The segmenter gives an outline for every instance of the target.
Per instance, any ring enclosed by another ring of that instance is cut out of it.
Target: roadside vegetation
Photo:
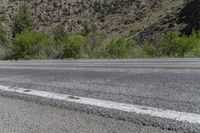
[[[6,54],[5,52],[5,48],[7,48],[8,41],[7,34],[6,30],[2,22],[3,16],[2,18],[1,13],[4,12],[0,10],[0,59],[4,59]]]
[[[195,32],[195,31],[190,35],[189,36],[183,35],[179,32],[177,31],[173,31],[166,34],[157,36],[153,42],[152,44],[147,44],[149,45],[144,46],[143,50],[147,57],[199,57],[200,55],[200,32]]]
[[[27,6],[24,1],[20,6],[17,14],[15,18],[14,26],[11,39],[8,42],[8,38],[5,27],[2,24],[0,19],[0,39],[1,49],[2,47],[6,48],[4,59],[12,59],[16,60],[21,59],[60,59],[75,58],[73,59],[82,58],[143,58],[166,57],[200,57],[200,32],[194,31],[191,35],[187,36],[177,31],[173,31],[166,34],[159,35],[155,37],[151,44],[145,44],[139,45],[137,41],[137,36],[131,37],[122,36],[120,37],[110,37],[106,36],[106,34],[99,30],[95,23],[90,22],[87,20],[81,23],[83,28],[81,32],[77,34],[73,33],[67,33],[63,25],[61,24],[57,25],[57,26],[52,34],[48,34],[38,31],[31,16]]]
[[[1,20],[0,18],[0,45],[2,46],[6,46],[8,40],[7,39],[7,35],[5,29],[6,28],[2,25]]]

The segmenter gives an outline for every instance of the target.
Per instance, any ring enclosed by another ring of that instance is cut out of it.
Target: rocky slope
[[[177,9],[175,10],[170,14],[160,19],[156,22],[143,30],[140,34],[140,42],[144,44],[145,43],[151,42],[155,35],[162,33],[165,33],[174,29],[178,30],[185,34],[189,35],[190,34],[195,30],[200,30],[200,1],[198,0],[187,0],[189,1],[185,3]]]
[[[94,1],[86,0],[27,0],[29,8],[35,24],[38,29],[47,33],[51,33],[54,28],[59,24],[65,25],[66,31],[71,32],[80,32],[82,28],[82,23],[85,19],[95,23],[101,31],[102,30],[109,35],[115,35],[128,34],[132,35],[138,33],[142,31],[146,28],[153,24],[182,5],[183,0],[125,0],[111,0],[107,1],[101,0],[100,3],[95,3]],[[20,0],[0,0],[1,4],[0,6],[3,10],[4,20],[4,24],[11,33],[13,25],[13,20],[17,12]]]

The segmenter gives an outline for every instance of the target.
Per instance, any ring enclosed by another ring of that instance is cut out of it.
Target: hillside
[[[39,30],[47,33],[51,33],[54,28],[59,24],[64,24],[66,32],[72,32],[79,33],[82,28],[82,22],[86,20],[96,23],[99,29],[111,36],[116,35],[126,35],[130,34],[132,35],[138,33],[142,31],[146,28],[153,24],[168,14],[169,14],[175,10],[183,4],[183,0],[129,0],[117,0],[103,1],[99,3],[92,2],[87,0],[67,0],[28,0],[28,4],[36,26]],[[0,0],[1,4],[2,2],[4,4],[0,5],[4,12],[4,20],[3,22],[10,34],[13,26],[13,20],[18,9],[19,4],[20,0]]]
[[[192,31],[200,29],[200,0],[112,0],[67,0],[27,0],[23,2],[20,0],[0,0],[1,3],[0,8],[0,30],[2,31],[0,34],[0,39],[6,52],[3,57],[7,59],[54,59],[77,58],[131,58],[164,57],[200,57],[200,33]]]
[[[198,0],[190,0],[182,6],[181,6],[177,9],[172,12],[172,13],[167,15],[160,19],[156,22],[151,25],[150,25],[141,32],[140,33],[140,42],[142,43],[146,43],[151,42],[155,35],[162,33],[166,33],[174,29],[178,30],[187,35],[189,35],[195,30],[199,30],[200,28],[200,1]]]

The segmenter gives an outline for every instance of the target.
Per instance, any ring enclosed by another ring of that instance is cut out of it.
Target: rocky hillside
[[[146,43],[151,42],[155,35],[162,33],[165,33],[174,29],[178,30],[185,34],[190,34],[195,30],[199,30],[200,28],[200,1],[198,0],[187,0],[189,1],[185,3],[177,9],[172,12],[172,13],[165,16],[158,20],[154,23],[143,30],[140,34],[141,43]]]
[[[67,32],[80,32],[82,28],[82,22],[86,20],[96,23],[99,29],[112,36],[113,35],[129,34],[132,35],[138,33],[148,28],[153,24],[168,14],[169,14],[178,8],[183,4],[183,0],[108,0],[110,1],[101,0],[97,2],[94,0],[33,0],[27,0],[30,10],[32,16],[35,24],[38,29],[47,33],[51,33],[54,28],[59,24],[63,24]],[[3,18],[3,22],[10,32],[10,34],[13,26],[13,20],[18,9],[19,4],[21,0],[0,0]],[[150,33],[145,30],[144,35]]]

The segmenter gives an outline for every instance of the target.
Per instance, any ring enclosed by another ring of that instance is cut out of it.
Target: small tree
[[[96,24],[88,22],[89,21],[84,21],[83,25],[83,29],[82,34],[83,36],[87,37],[87,44],[85,46],[85,51],[86,51],[88,56],[90,57],[94,57],[98,48],[99,48],[103,41],[102,41],[104,37],[103,34],[100,33],[97,26],[96,25]]]
[[[20,33],[25,30],[32,30],[34,27],[33,21],[29,11],[28,6],[26,2],[21,2],[23,3],[20,3],[19,9],[14,21],[13,35],[15,36],[16,34]]]
[[[111,58],[127,58],[128,56],[129,45],[127,39],[123,37],[116,39],[114,38],[110,41],[108,45],[107,44],[105,51],[106,49],[106,57]]]
[[[41,53],[45,47],[48,47],[43,43],[47,36],[43,33],[35,31],[25,30],[20,34],[17,34],[13,40],[13,44],[12,46],[10,58],[15,59],[31,59],[36,58],[42,55],[41,54]]]
[[[62,41],[60,42],[62,42],[64,38],[66,33],[65,34],[65,30],[63,24],[59,24],[55,29],[53,35],[56,42]]]
[[[69,35],[65,37],[63,42],[64,52],[64,57],[62,58],[80,58],[82,53],[82,49],[86,42],[86,37],[79,35]]]
[[[186,56],[192,52],[194,48],[197,48],[199,44],[198,34],[194,33],[192,35],[188,36],[184,35],[177,31],[173,31],[164,35],[158,36],[155,42],[156,45],[154,45],[156,48],[156,52],[158,56],[176,57],[182,57]]]
[[[0,48],[1,46],[5,47],[8,41],[7,40],[7,35],[3,25],[2,24],[0,20]]]

